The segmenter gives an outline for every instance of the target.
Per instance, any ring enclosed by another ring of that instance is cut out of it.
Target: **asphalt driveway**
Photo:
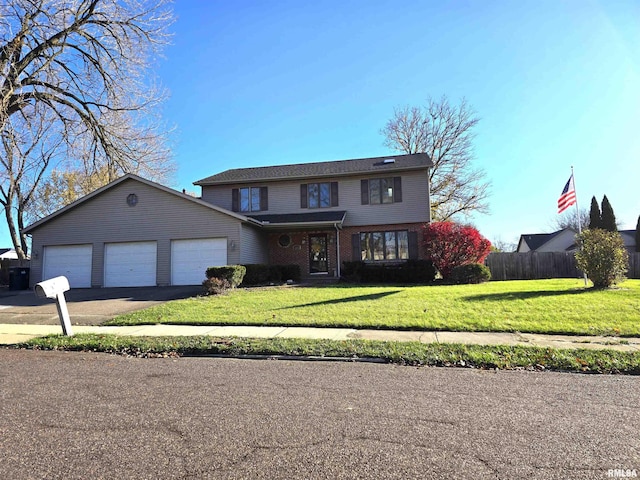
[[[72,325],[98,325],[120,314],[142,309],[172,300],[192,297],[202,292],[202,286],[178,286],[171,287],[100,288],[92,289],[73,289],[65,294]],[[55,301],[47,299],[38,299],[31,289],[27,291],[0,291],[0,324],[15,324],[58,325],[59,321]]]

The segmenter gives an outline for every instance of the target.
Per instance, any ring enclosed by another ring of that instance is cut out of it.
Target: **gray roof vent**
[[[395,158],[390,158],[383,160],[383,164],[394,164],[395,162]]]

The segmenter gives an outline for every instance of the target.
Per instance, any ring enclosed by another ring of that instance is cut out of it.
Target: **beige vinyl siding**
[[[43,246],[93,243],[92,286],[102,286],[104,277],[104,243],[146,241],[157,241],[157,285],[170,285],[170,263],[171,239],[224,238],[239,244],[240,220],[188,200],[137,181],[131,178],[113,187],[43,224],[32,232],[33,238],[31,272],[31,284],[41,280]],[[239,263],[239,248],[228,252],[228,263]],[[131,192],[137,195],[138,203],[133,208],[127,205],[126,198]]]
[[[333,210],[348,211],[344,226],[382,225],[392,223],[415,223],[428,222],[430,218],[428,203],[428,183],[426,170],[404,172],[390,171],[376,175],[345,177],[326,179],[309,179],[293,181],[281,181],[268,183],[269,210],[259,214],[301,213]],[[383,178],[400,176],[402,180],[402,202],[389,204],[361,205],[360,183],[361,179]],[[301,183],[325,182],[338,181],[338,191],[339,203],[336,207],[316,209],[300,208],[300,187]],[[242,185],[230,185],[228,186],[204,186],[201,199],[227,209],[231,209],[231,190]]]
[[[248,225],[240,225],[241,230],[240,255],[240,263],[245,264],[264,264],[268,263],[268,255],[267,234],[261,231],[256,227]]]

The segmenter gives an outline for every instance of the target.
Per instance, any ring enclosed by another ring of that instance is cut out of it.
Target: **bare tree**
[[[582,230],[589,228],[590,218],[589,210],[581,209],[578,211],[575,209],[570,209],[562,214],[555,216],[553,220],[550,223],[550,227],[555,231],[570,228],[577,232],[581,229]],[[581,228],[579,229],[579,224]]]
[[[486,173],[481,169],[472,167],[474,156],[472,142],[475,136],[474,129],[479,120],[464,98],[459,105],[451,105],[445,96],[439,100],[428,99],[424,107],[405,107],[396,109],[393,116],[381,131],[385,138],[385,145],[392,149],[409,154],[418,153],[428,153],[434,165],[430,172],[430,186],[432,217],[437,221],[448,220],[459,214],[466,215],[476,212],[487,213],[490,182],[485,180]]]
[[[33,107],[26,107],[21,111],[21,115],[16,115],[6,121],[2,131],[0,146],[0,203],[3,207],[10,235],[19,258],[24,258],[27,252],[27,244],[25,236],[20,234],[25,225],[25,214],[32,203],[35,190],[53,159],[58,155],[62,145],[62,137],[52,133],[56,125],[51,113],[45,110],[38,112],[40,105]]]
[[[155,87],[150,68],[168,38],[166,30],[173,18],[164,0],[8,0],[0,4],[0,134],[2,138],[0,157],[4,171],[0,172],[6,216],[13,242],[22,257],[26,252],[26,243],[21,231],[24,210],[33,199],[32,193],[49,168],[66,159],[73,159],[78,167],[88,174],[106,169],[109,181],[128,171],[161,181],[173,168],[165,142],[165,134],[156,114],[159,103],[166,94]],[[31,170],[28,176],[18,165]]]
[[[492,240],[492,251],[499,252],[507,252],[505,253],[514,252],[517,250],[518,243],[517,239],[513,241],[507,241],[501,238],[502,237],[498,237],[494,240]]]

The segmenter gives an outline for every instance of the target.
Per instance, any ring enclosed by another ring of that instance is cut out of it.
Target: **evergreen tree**
[[[635,249],[636,252],[640,252],[640,215],[638,218],[635,235],[636,246]]]
[[[590,220],[589,221],[589,229],[602,228],[602,220],[599,205],[594,195],[591,201],[591,206],[589,216]]]
[[[612,207],[606,195],[604,195],[602,203],[601,214],[601,228],[608,231],[613,232],[618,232],[615,215]]]

